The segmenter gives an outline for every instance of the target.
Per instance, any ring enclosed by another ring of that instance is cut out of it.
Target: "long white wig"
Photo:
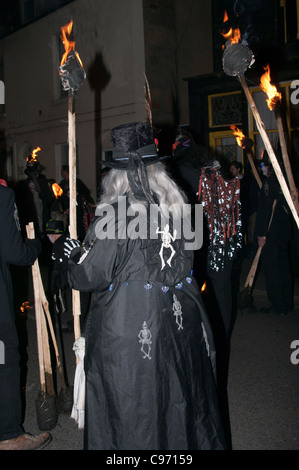
[[[169,175],[163,163],[156,163],[146,167],[148,177],[149,187],[156,200],[159,207],[164,208],[162,207],[172,208],[173,216],[180,218],[183,210],[183,205],[187,203],[187,199],[185,195]],[[98,205],[111,204],[118,201],[118,197],[128,195],[130,205],[141,201],[136,201],[130,188],[126,170],[111,169],[104,178],[102,182],[102,189],[99,202],[98,200]]]

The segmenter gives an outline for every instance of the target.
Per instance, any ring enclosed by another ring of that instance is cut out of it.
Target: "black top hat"
[[[158,158],[157,148],[155,142],[151,125],[146,122],[134,122],[115,127],[111,130],[111,134],[113,145],[113,151],[112,156],[114,161],[111,162],[107,161],[100,161],[106,166],[119,169],[127,169],[130,156],[132,157],[140,156],[145,166],[163,161],[169,156]]]
[[[59,220],[50,219],[47,223],[45,228],[45,232],[48,234],[63,234],[65,231],[65,229],[63,221]]]
[[[142,200],[146,200],[150,203],[156,203],[150,190],[147,176],[146,166],[165,160],[169,156],[160,158],[159,159],[151,125],[147,122],[134,122],[118,126],[112,129],[111,134],[113,145],[113,162],[100,162],[109,167],[121,170],[126,170],[130,187],[132,192],[136,199]]]

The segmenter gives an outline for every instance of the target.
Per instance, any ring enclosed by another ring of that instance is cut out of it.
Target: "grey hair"
[[[180,218],[182,215],[183,205],[187,203],[187,199],[184,193],[177,185],[173,179],[169,176],[164,164],[160,163],[156,163],[151,165],[147,166],[147,171],[149,186],[151,191],[156,198],[158,206],[163,208],[164,205],[168,208],[172,207],[173,216]],[[98,202],[99,205],[116,203],[119,197],[128,194],[128,198],[130,205],[141,201],[136,201],[132,192],[130,189],[126,170],[111,169],[104,178],[102,182],[102,193]]]

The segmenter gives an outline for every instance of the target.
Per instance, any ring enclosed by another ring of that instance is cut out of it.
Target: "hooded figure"
[[[29,222],[33,222],[35,227],[36,232],[39,238],[45,236],[45,226],[50,217],[50,208],[54,198],[54,195],[45,176],[41,171],[41,164],[37,161],[32,161],[28,160],[24,172],[28,178],[19,182],[16,195],[17,199],[17,203],[20,211],[20,221],[22,230],[25,236],[25,227]]]
[[[167,173],[157,154],[150,124],[137,122],[112,129],[114,161],[109,164],[112,168],[103,181],[103,192],[92,223],[82,246],[71,251],[69,262],[69,281],[72,288],[92,292],[91,306],[86,331],[85,373],[86,387],[84,449],[120,450],[174,450],[225,449],[224,437],[218,407],[215,379],[215,351],[211,330],[196,281],[192,276],[193,252],[186,249],[183,235],[181,213],[185,197]],[[173,215],[164,220],[165,207],[174,206]],[[157,219],[153,218],[154,208],[163,210]]]
[[[261,262],[265,277],[265,285],[270,306],[264,306],[261,310],[265,313],[284,315],[293,310],[293,283],[290,262],[289,246],[292,236],[291,214],[280,186],[272,166],[267,152],[265,151],[260,164],[265,178],[264,178],[258,201],[255,230],[259,246],[263,248],[261,255]]]

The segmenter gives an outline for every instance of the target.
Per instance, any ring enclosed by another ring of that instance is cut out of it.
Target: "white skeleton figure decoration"
[[[152,335],[148,327],[147,322],[143,321],[143,329],[139,332],[138,336],[139,338],[139,342],[142,343],[141,350],[144,355],[143,358],[144,359],[146,358],[151,359],[151,358],[150,354],[152,341],[151,342]],[[144,349],[144,346],[147,346],[147,353]]]
[[[165,266],[165,263],[163,255],[164,248],[169,249],[171,250],[171,254],[168,260],[167,259],[167,263],[171,268],[171,261],[174,255],[175,255],[175,251],[172,245],[171,244],[172,241],[175,241],[177,232],[175,228],[172,236],[169,231],[169,226],[167,223],[166,225],[162,231],[159,231],[159,227],[157,227],[156,234],[161,234],[162,236],[162,245],[159,254],[161,260],[161,264],[162,264],[161,270],[163,270]]]
[[[174,314],[176,317],[176,322],[178,326],[178,330],[183,329],[182,323],[183,319],[182,314],[182,308],[180,303],[177,298],[175,294],[173,294],[173,310]]]

